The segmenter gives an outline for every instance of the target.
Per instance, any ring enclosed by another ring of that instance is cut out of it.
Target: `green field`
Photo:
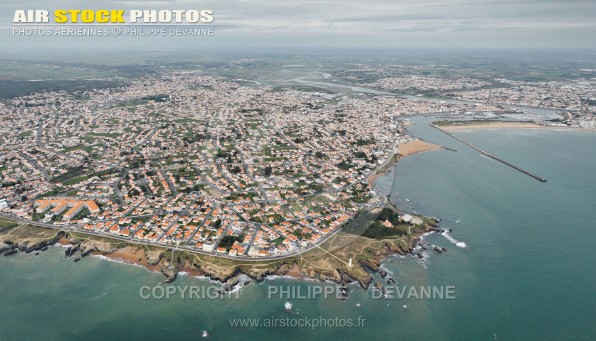
[[[13,221],[2,218],[0,218],[0,231],[5,231],[7,230],[15,227],[19,224]]]

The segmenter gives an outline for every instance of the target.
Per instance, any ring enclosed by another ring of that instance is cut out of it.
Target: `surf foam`
[[[452,243],[461,248],[466,248],[467,246],[465,242],[463,242],[459,241],[454,238],[446,231],[440,234]]]

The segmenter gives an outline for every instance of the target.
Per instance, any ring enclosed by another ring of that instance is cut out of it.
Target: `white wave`
[[[417,260],[418,258],[418,263],[426,270],[428,270],[427,262],[428,263],[430,259],[430,254],[427,252],[423,251],[422,254],[423,257],[421,259],[416,256]]]
[[[239,292],[239,294],[244,287],[245,287],[244,282],[247,280],[242,280],[237,283],[237,284],[233,286],[231,290],[226,293],[231,294],[236,292]]]
[[[97,258],[103,260],[120,264],[129,265],[144,269],[149,272],[155,272],[148,269],[144,266],[143,265],[129,262],[127,262],[120,258],[114,258],[108,257],[104,255],[99,254],[97,255],[91,255],[92,258]]]
[[[425,237],[431,235],[435,233],[434,231],[429,231],[431,232],[427,232],[421,235],[419,239],[420,239],[421,243],[423,241]]]
[[[221,289],[225,289],[225,284],[218,280],[213,279],[208,276],[200,275],[202,276],[194,276],[187,272],[182,271],[177,274],[184,276],[189,276],[198,280],[208,282],[213,285],[217,286]],[[235,285],[228,291],[226,291],[226,294],[230,294],[232,293],[239,292],[245,287],[244,282],[252,280],[247,275],[241,274],[238,278],[239,282]]]
[[[466,248],[467,246],[465,242],[462,242],[457,240],[450,235],[449,232],[446,231],[440,234],[446,238],[446,239],[457,246],[461,248]]]
[[[394,276],[395,278],[395,274],[388,268],[383,265],[385,264],[381,264],[378,268],[386,272],[389,276],[393,278]]]
[[[222,283],[221,281],[213,279],[208,276],[202,275],[193,275],[188,272],[184,271],[179,271],[178,274],[178,276],[186,276],[191,277],[196,279],[201,280],[207,281],[213,284],[216,284],[221,285]]]
[[[280,280],[284,279],[298,281],[303,281],[321,282],[321,280],[305,277],[299,277],[299,278],[288,275],[269,275],[263,279],[267,281],[276,280]],[[330,281],[329,283],[335,283],[331,281]],[[322,282],[327,282],[327,280],[326,280]]]
[[[288,276],[272,275],[270,275],[266,277],[263,279],[269,281],[271,280],[274,280],[286,278],[290,278],[292,277]],[[293,279],[295,279],[294,277]]]

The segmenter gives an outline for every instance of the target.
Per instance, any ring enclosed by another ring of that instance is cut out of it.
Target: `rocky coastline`
[[[139,265],[149,270],[163,274],[165,283],[171,283],[182,273],[205,278],[221,283],[223,292],[231,290],[246,278],[256,282],[260,282],[272,276],[333,282],[340,286],[346,298],[349,284],[356,283],[366,290],[371,286],[378,289],[380,282],[372,284],[376,273],[389,284],[396,282],[381,267],[382,262],[392,255],[412,255],[423,259],[422,251],[430,248],[439,253],[444,253],[445,249],[424,244],[420,238],[427,233],[444,232],[439,226],[439,220],[420,216],[425,222],[416,231],[397,237],[374,239],[361,236],[362,228],[355,232],[346,227],[320,246],[303,254],[268,261],[243,259],[234,260],[185,251],[176,251],[162,246],[133,244],[104,237],[91,236],[69,231],[59,231],[32,226],[19,227],[0,237],[0,254],[7,256],[21,252],[28,253],[45,251],[49,246],[60,244],[66,247],[64,252],[65,258],[72,258],[75,263],[91,255],[109,258],[118,262]],[[396,163],[401,157],[424,151],[442,148],[422,141],[417,140],[399,145],[400,151],[386,166]],[[366,217],[367,223],[353,219],[354,223],[367,227],[375,214],[372,209],[361,213]],[[388,204],[397,214],[398,209]]]
[[[230,291],[238,284],[247,282],[246,278],[256,282],[260,282],[272,276],[281,276],[298,279],[306,279],[331,282],[338,284],[347,298],[348,284],[356,283],[367,290],[373,283],[373,274],[378,274],[389,283],[395,282],[381,267],[381,263],[391,255],[417,255],[416,249],[427,247],[419,240],[421,236],[430,232],[443,232],[438,226],[438,221],[434,220],[435,224],[429,224],[417,233],[402,239],[391,239],[375,240],[340,232],[336,239],[349,238],[354,240],[340,249],[331,251],[333,257],[322,258],[319,251],[309,251],[302,255],[271,261],[259,261],[233,260],[153,246],[144,246],[98,237],[91,237],[71,232],[53,230],[30,226],[22,227],[24,234],[14,233],[0,239],[0,254],[7,256],[21,253],[38,253],[53,245],[60,244],[66,247],[64,254],[65,258],[72,258],[75,263],[91,255],[106,257],[124,263],[139,265],[151,271],[159,272],[164,275],[164,283],[172,283],[181,272],[193,276],[209,278],[222,284],[222,291]],[[347,266],[333,258],[343,256],[342,251],[349,248],[359,248],[362,243],[370,244],[362,255],[354,258],[354,263]],[[320,247],[325,248],[325,243]]]

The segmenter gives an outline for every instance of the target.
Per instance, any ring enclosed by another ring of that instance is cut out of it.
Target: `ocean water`
[[[423,241],[447,248],[447,253],[439,254],[429,251],[423,264],[414,257],[392,257],[382,265],[401,286],[455,287],[454,299],[375,299],[371,293],[352,284],[349,299],[345,302],[321,295],[313,299],[290,299],[294,313],[284,312],[285,297],[267,295],[270,286],[294,286],[305,292],[321,283],[278,278],[241,288],[237,298],[181,298],[179,293],[167,299],[142,299],[138,292],[142,286],[155,287],[164,277],[140,268],[94,258],[85,258],[77,263],[63,257],[63,248],[55,247],[40,255],[19,255],[0,258],[0,339],[13,340],[45,339],[49,340],[162,339],[199,339],[204,329],[212,340],[249,339],[331,339],[534,340],[596,340],[596,326],[592,323],[596,313],[595,285],[596,237],[596,134],[592,132],[520,129],[460,131],[455,134],[486,150],[547,179],[548,183],[542,183],[484,156],[428,126],[429,118],[416,118],[410,131],[426,140],[459,149],[455,152],[445,150],[422,153],[403,159],[377,182],[404,209],[442,218],[442,227],[454,229],[450,236],[428,235]],[[366,319],[362,327],[232,327],[229,319],[244,318],[277,319]],[[182,275],[173,285],[212,288],[219,286],[206,280]]]

